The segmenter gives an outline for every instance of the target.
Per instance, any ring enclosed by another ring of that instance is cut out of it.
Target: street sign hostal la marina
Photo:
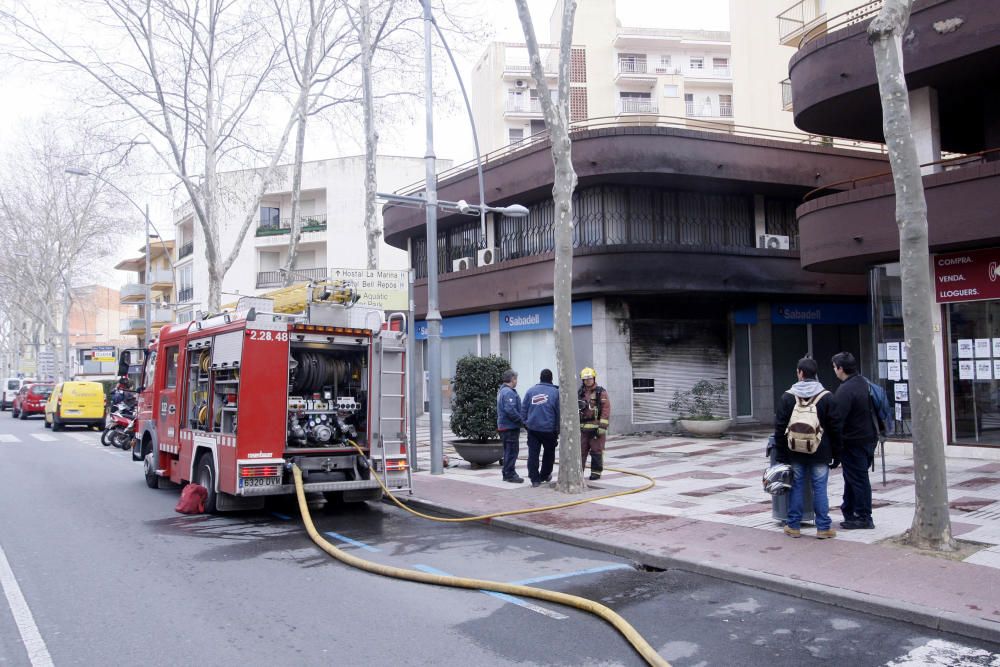
[[[385,311],[407,311],[409,306],[408,282],[409,278],[409,272],[405,270],[377,270],[342,268],[331,268],[329,275],[334,280],[348,279],[354,282],[361,297],[358,304]]]

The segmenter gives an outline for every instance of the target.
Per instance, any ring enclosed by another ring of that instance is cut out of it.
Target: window
[[[166,379],[165,388],[172,388],[176,387],[177,375],[177,368],[179,352],[177,345],[166,349]]]
[[[732,102],[732,95],[728,94],[719,94],[719,115],[723,117],[732,117],[733,113]]]
[[[704,69],[704,57],[691,57],[689,61],[689,68],[693,70],[700,70]]]
[[[715,57],[712,59],[713,65],[713,69],[718,70],[728,70],[729,66],[729,59],[725,57]]]
[[[179,289],[183,290],[189,288],[193,287],[193,267],[188,265],[179,270]]]
[[[663,93],[665,97],[674,98],[679,97],[679,88],[677,85],[669,84],[664,86]]]
[[[152,387],[155,374],[156,359],[157,355],[155,349],[148,357],[144,371],[144,376],[143,387]]]
[[[733,382],[735,386],[736,416],[752,416],[752,391],[751,370],[752,366],[751,347],[751,332],[750,325],[737,323],[734,327],[733,354],[734,371]]]
[[[523,128],[508,128],[508,137],[509,143],[516,143],[524,139],[524,132]]]
[[[655,393],[655,379],[651,378],[633,378],[633,393]]]
[[[271,207],[261,206],[260,211],[260,227],[276,228],[280,227],[280,209],[276,207]]]
[[[660,62],[659,67],[665,69],[669,69],[671,66],[671,55],[660,55]]]

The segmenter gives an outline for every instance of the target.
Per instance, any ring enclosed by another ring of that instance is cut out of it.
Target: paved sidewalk
[[[760,478],[767,461],[763,456],[766,434],[751,440],[704,439],[642,435],[609,438],[605,467],[634,470],[655,478],[657,487],[642,493],[565,509],[493,521],[498,525],[624,556],[646,565],[694,571],[979,638],[1000,642],[1000,462],[949,458],[949,495],[954,536],[984,544],[984,548],[962,562],[928,556],[880,542],[909,528],[914,512],[912,461],[901,444],[887,447],[887,485],[881,484],[881,467],[872,475],[875,531],[838,531],[837,540],[816,541],[808,525],[799,540],[785,536],[771,514],[771,498],[762,491]],[[418,426],[418,456],[421,472],[414,474],[414,501],[451,514],[472,515],[553,504],[573,499],[545,485],[539,488],[502,483],[498,465],[473,470],[448,444],[452,434],[446,429],[444,450],[450,461],[444,475],[429,475],[428,426],[424,418]],[[586,495],[601,495],[613,490],[644,485],[643,479],[607,471]],[[831,506],[838,506],[843,486],[838,470],[830,477]],[[524,438],[517,471],[526,477]],[[835,528],[841,517],[837,509],[832,512]]]

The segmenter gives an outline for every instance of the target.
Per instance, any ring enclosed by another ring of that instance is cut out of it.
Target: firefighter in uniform
[[[611,408],[607,391],[596,383],[596,371],[588,366],[582,370],[580,374],[582,383],[578,392],[581,429],[581,449],[583,465],[585,468],[589,454],[591,461],[590,481],[600,479],[603,468],[603,455]]]

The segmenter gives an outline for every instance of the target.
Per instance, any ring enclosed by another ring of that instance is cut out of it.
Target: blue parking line
[[[509,583],[520,585],[526,585],[589,574],[593,574],[622,569],[632,569],[631,566],[624,564],[613,564],[602,566],[566,573],[543,576],[516,581]]]
[[[282,520],[286,521],[291,520],[291,517],[277,512],[271,512],[272,516],[274,516]]]
[[[379,552],[380,549],[361,542],[332,531],[327,531],[325,534],[347,544],[361,548],[373,552]]]
[[[541,606],[511,595],[494,591],[480,589],[480,592],[506,602],[514,604],[558,620],[563,620],[568,618],[566,615],[552,611]],[[448,573],[433,567],[416,563],[413,568],[427,573],[445,576],[453,576]]]

